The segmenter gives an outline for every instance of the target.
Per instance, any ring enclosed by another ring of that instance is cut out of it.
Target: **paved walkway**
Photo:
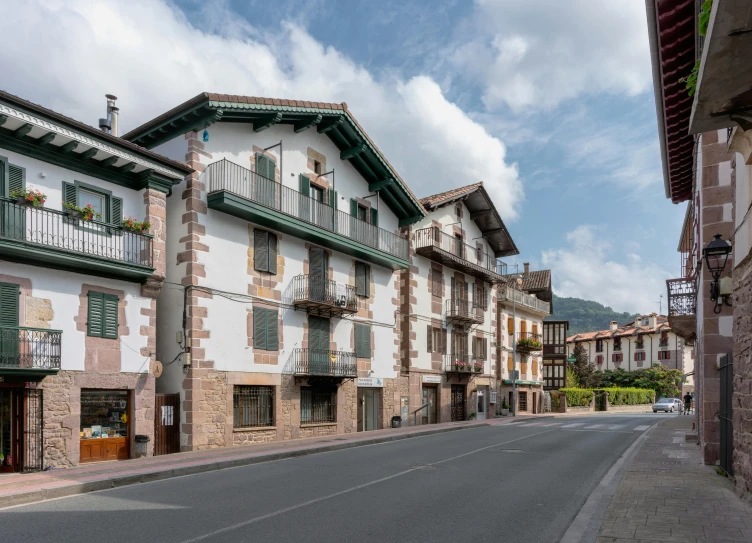
[[[373,444],[458,430],[490,424],[508,424],[514,421],[537,417],[532,415],[514,417],[505,417],[483,421],[456,422],[314,438],[245,446],[231,447],[114,462],[95,463],[67,469],[61,469],[25,474],[0,474],[0,508],[132,484],[227,468]]]
[[[691,432],[693,417],[677,416],[661,423],[653,429],[625,472],[610,502],[597,538],[597,543],[720,542],[752,542],[752,506],[744,504],[735,494],[730,480],[718,474],[713,467],[702,464],[700,447],[694,442],[685,441],[685,435]]]

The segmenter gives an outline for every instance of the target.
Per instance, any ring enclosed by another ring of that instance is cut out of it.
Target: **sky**
[[[482,180],[522,254],[505,260],[512,265],[530,261],[532,269],[551,268],[556,295],[596,300],[619,311],[656,312],[661,293],[665,313],[665,280],[679,275],[678,239],[685,209],[665,199],[654,105],[644,1],[640,0],[330,0],[127,0],[4,0],[4,45],[0,50],[0,88],[92,125],[104,114],[104,93],[117,94],[122,133],[204,91],[317,101],[344,102],[419,197]]]

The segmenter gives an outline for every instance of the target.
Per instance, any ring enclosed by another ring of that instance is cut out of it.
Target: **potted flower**
[[[19,190],[10,191],[9,196],[15,199],[17,204],[20,205],[38,207],[42,206],[46,200],[47,196],[38,190],[30,189],[23,189]]]
[[[474,362],[474,371],[477,373],[481,372],[483,368],[483,363],[481,362]]]
[[[455,367],[456,371],[465,371],[467,367],[467,363],[464,361],[458,359],[456,360],[455,361]]]
[[[501,409],[501,415],[504,416],[508,416],[509,414],[509,406],[508,402],[506,398],[504,398],[502,402]]]
[[[122,224],[124,229],[133,232],[140,233],[144,233],[148,232],[151,224],[147,221],[138,222],[133,217],[129,217],[124,219]]]
[[[530,338],[520,338],[517,342],[517,351],[528,352],[539,351],[543,348],[541,342],[536,339]]]
[[[64,203],[67,215],[72,218],[75,219],[89,222],[95,219],[101,219],[102,215],[94,210],[92,206],[88,204],[83,208],[77,206],[71,203]]]
[[[476,412],[471,412],[468,416],[468,420],[474,420],[476,418],[477,414]]]

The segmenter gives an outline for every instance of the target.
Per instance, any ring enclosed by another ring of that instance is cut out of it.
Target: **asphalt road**
[[[570,417],[483,427],[207,473],[115,489],[0,511],[0,540],[9,542],[62,543],[83,541],[185,543],[212,542],[419,542],[496,541],[529,543],[558,541],[598,481],[641,433],[665,415],[641,415]]]

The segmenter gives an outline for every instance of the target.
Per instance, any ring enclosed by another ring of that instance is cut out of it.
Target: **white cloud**
[[[617,245],[612,245],[598,227],[591,225],[581,225],[566,235],[568,247],[542,252],[543,265],[554,269],[554,290],[559,296],[575,297],[597,301],[618,311],[624,311],[646,313],[657,310],[658,295],[666,293],[665,280],[671,277],[669,272],[652,263],[643,261],[640,256],[632,252],[634,246],[627,237]],[[666,307],[664,298],[664,313]]]
[[[373,74],[336,49],[320,44],[298,25],[286,24],[281,32],[273,35],[259,31],[220,4],[210,3],[205,8],[212,31],[204,31],[191,26],[182,13],[164,1],[100,2],[41,0],[30,2],[16,0],[4,6],[5,23],[0,57],[4,89],[93,125],[103,113],[103,94],[110,92],[120,97],[121,125],[126,131],[202,91],[346,103],[417,195],[424,195],[483,180],[505,219],[515,219],[523,193],[516,166],[505,163],[505,145],[448,99],[433,80],[422,75],[404,82],[387,74]]]
[[[537,107],[549,108],[581,94],[605,92],[635,95],[649,89],[651,78],[646,19],[644,5],[640,0],[531,0],[519,1],[497,0],[477,0],[475,16],[463,28],[460,34],[473,36],[456,47],[452,59],[456,65],[482,84],[485,105],[491,110],[506,105],[517,111]]]

